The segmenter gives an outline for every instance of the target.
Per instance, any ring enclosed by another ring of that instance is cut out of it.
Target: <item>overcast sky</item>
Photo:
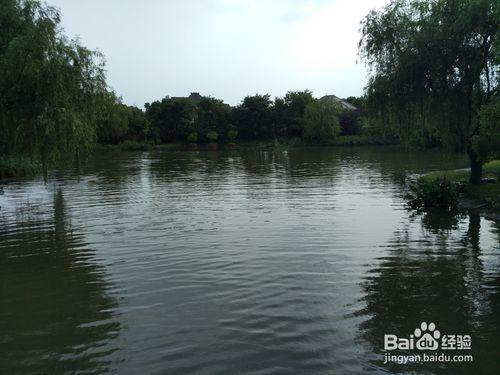
[[[366,67],[357,60],[357,48],[360,22],[370,9],[382,7],[389,0],[84,0],[46,0],[50,4],[59,7],[62,13],[62,23],[69,37],[79,36],[83,44],[92,49],[98,49],[106,55],[109,85],[123,97],[125,103],[139,106],[166,96],[186,96],[193,91],[223,99],[230,104],[237,104],[246,95],[258,93],[282,96],[289,90],[311,89],[317,98],[329,93],[342,97],[361,94],[366,81]]]

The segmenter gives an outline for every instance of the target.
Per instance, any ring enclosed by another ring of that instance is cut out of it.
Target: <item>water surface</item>
[[[466,167],[466,159],[434,152],[407,153],[385,148],[310,148],[285,151],[241,150],[229,152],[102,153],[91,159],[82,172],[62,171],[51,177],[46,185],[40,180],[12,182],[4,187],[0,202],[0,374],[44,373],[205,374],[346,373],[427,372],[469,373],[475,367],[487,373],[500,373],[497,349],[500,343],[500,224],[476,215],[414,215],[405,209],[401,187],[406,176],[433,170]],[[383,364],[383,334],[390,333],[407,336],[423,321],[434,321],[442,332],[471,334],[474,364],[408,365]]]

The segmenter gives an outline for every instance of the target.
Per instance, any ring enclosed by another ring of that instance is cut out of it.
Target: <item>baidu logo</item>
[[[439,349],[448,350],[471,350],[471,335],[443,335],[440,331],[436,329],[436,324],[432,322],[430,323],[422,322],[419,327],[414,330],[413,334],[410,334],[409,337],[399,337],[393,334],[388,334],[384,335],[384,348],[386,351],[401,350],[419,350],[423,351],[428,350],[434,351]]]

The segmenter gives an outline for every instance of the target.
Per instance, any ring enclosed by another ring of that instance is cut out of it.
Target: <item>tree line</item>
[[[214,139],[232,141],[236,137],[241,140],[268,140],[294,138],[300,138],[307,142],[322,143],[327,144],[333,142],[339,134],[356,134],[360,128],[358,124],[363,114],[362,110],[348,111],[344,110],[334,101],[314,98],[310,90],[303,91],[290,91],[282,98],[271,99],[270,95],[254,95],[245,97],[239,105],[232,107],[221,100],[208,96],[196,98],[172,98],[168,96],[161,100],[145,104],[145,110],[123,105],[115,96],[107,117],[98,127],[98,142],[117,144],[127,140],[144,141],[160,144],[175,142],[208,142]]]
[[[194,132],[202,142],[207,140],[207,135],[216,132],[221,140],[230,140],[236,133],[239,140],[267,140],[298,137],[310,141],[327,143],[333,141],[342,130],[340,120],[342,112],[337,104],[329,101],[315,99],[309,90],[304,91],[290,91],[282,98],[271,99],[269,95],[254,95],[245,97],[240,104],[234,107],[225,104],[222,100],[210,97],[201,97],[200,99],[166,98],[145,105],[145,116],[150,125],[150,137],[157,142],[162,143],[187,140]]]
[[[362,23],[361,56],[372,70],[364,95],[359,98],[351,97],[346,100],[357,107],[358,111],[345,111],[332,100],[315,99],[310,91],[290,91],[284,97],[272,99],[269,95],[246,96],[239,105],[232,107],[214,97],[180,98],[168,97],[145,105],[144,109],[125,105],[106,83],[104,59],[100,53],[86,48],[76,40],[70,40],[61,32],[59,11],[36,0],[0,0],[0,158],[19,157],[41,160],[46,165],[69,155],[77,159],[96,143],[115,144],[127,141],[156,143],[181,142],[203,142],[243,140],[265,140],[299,138],[306,142],[325,144],[333,143],[338,135],[355,135],[421,147],[444,146],[467,152],[471,158],[472,174],[471,181],[480,182],[482,163],[498,155],[500,147],[499,50],[500,2],[493,0],[394,0],[380,11],[369,13]]]

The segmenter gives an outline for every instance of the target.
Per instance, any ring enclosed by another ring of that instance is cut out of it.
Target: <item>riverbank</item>
[[[306,142],[299,138],[287,138],[271,140],[247,141],[243,140],[234,142],[200,143],[175,142],[160,144],[154,144],[142,142],[126,141],[120,144],[113,145],[109,144],[98,144],[96,148],[100,150],[143,151],[153,150],[166,151],[191,151],[196,150],[203,151],[226,150],[232,150],[240,148],[253,148],[258,149],[281,148],[312,147],[354,146],[393,146],[399,143],[393,140],[373,138],[363,135],[344,135],[336,138],[333,142],[325,143],[317,143]]]
[[[460,183],[462,188],[462,193],[460,205],[462,208],[473,209],[483,209],[495,211],[496,215],[500,214],[500,160],[495,160],[488,163],[483,166],[483,179],[490,181],[477,186],[471,185],[468,181],[470,171],[466,169],[443,171],[435,171],[427,174],[421,177],[424,181],[434,181],[438,179],[446,179],[455,182]]]

